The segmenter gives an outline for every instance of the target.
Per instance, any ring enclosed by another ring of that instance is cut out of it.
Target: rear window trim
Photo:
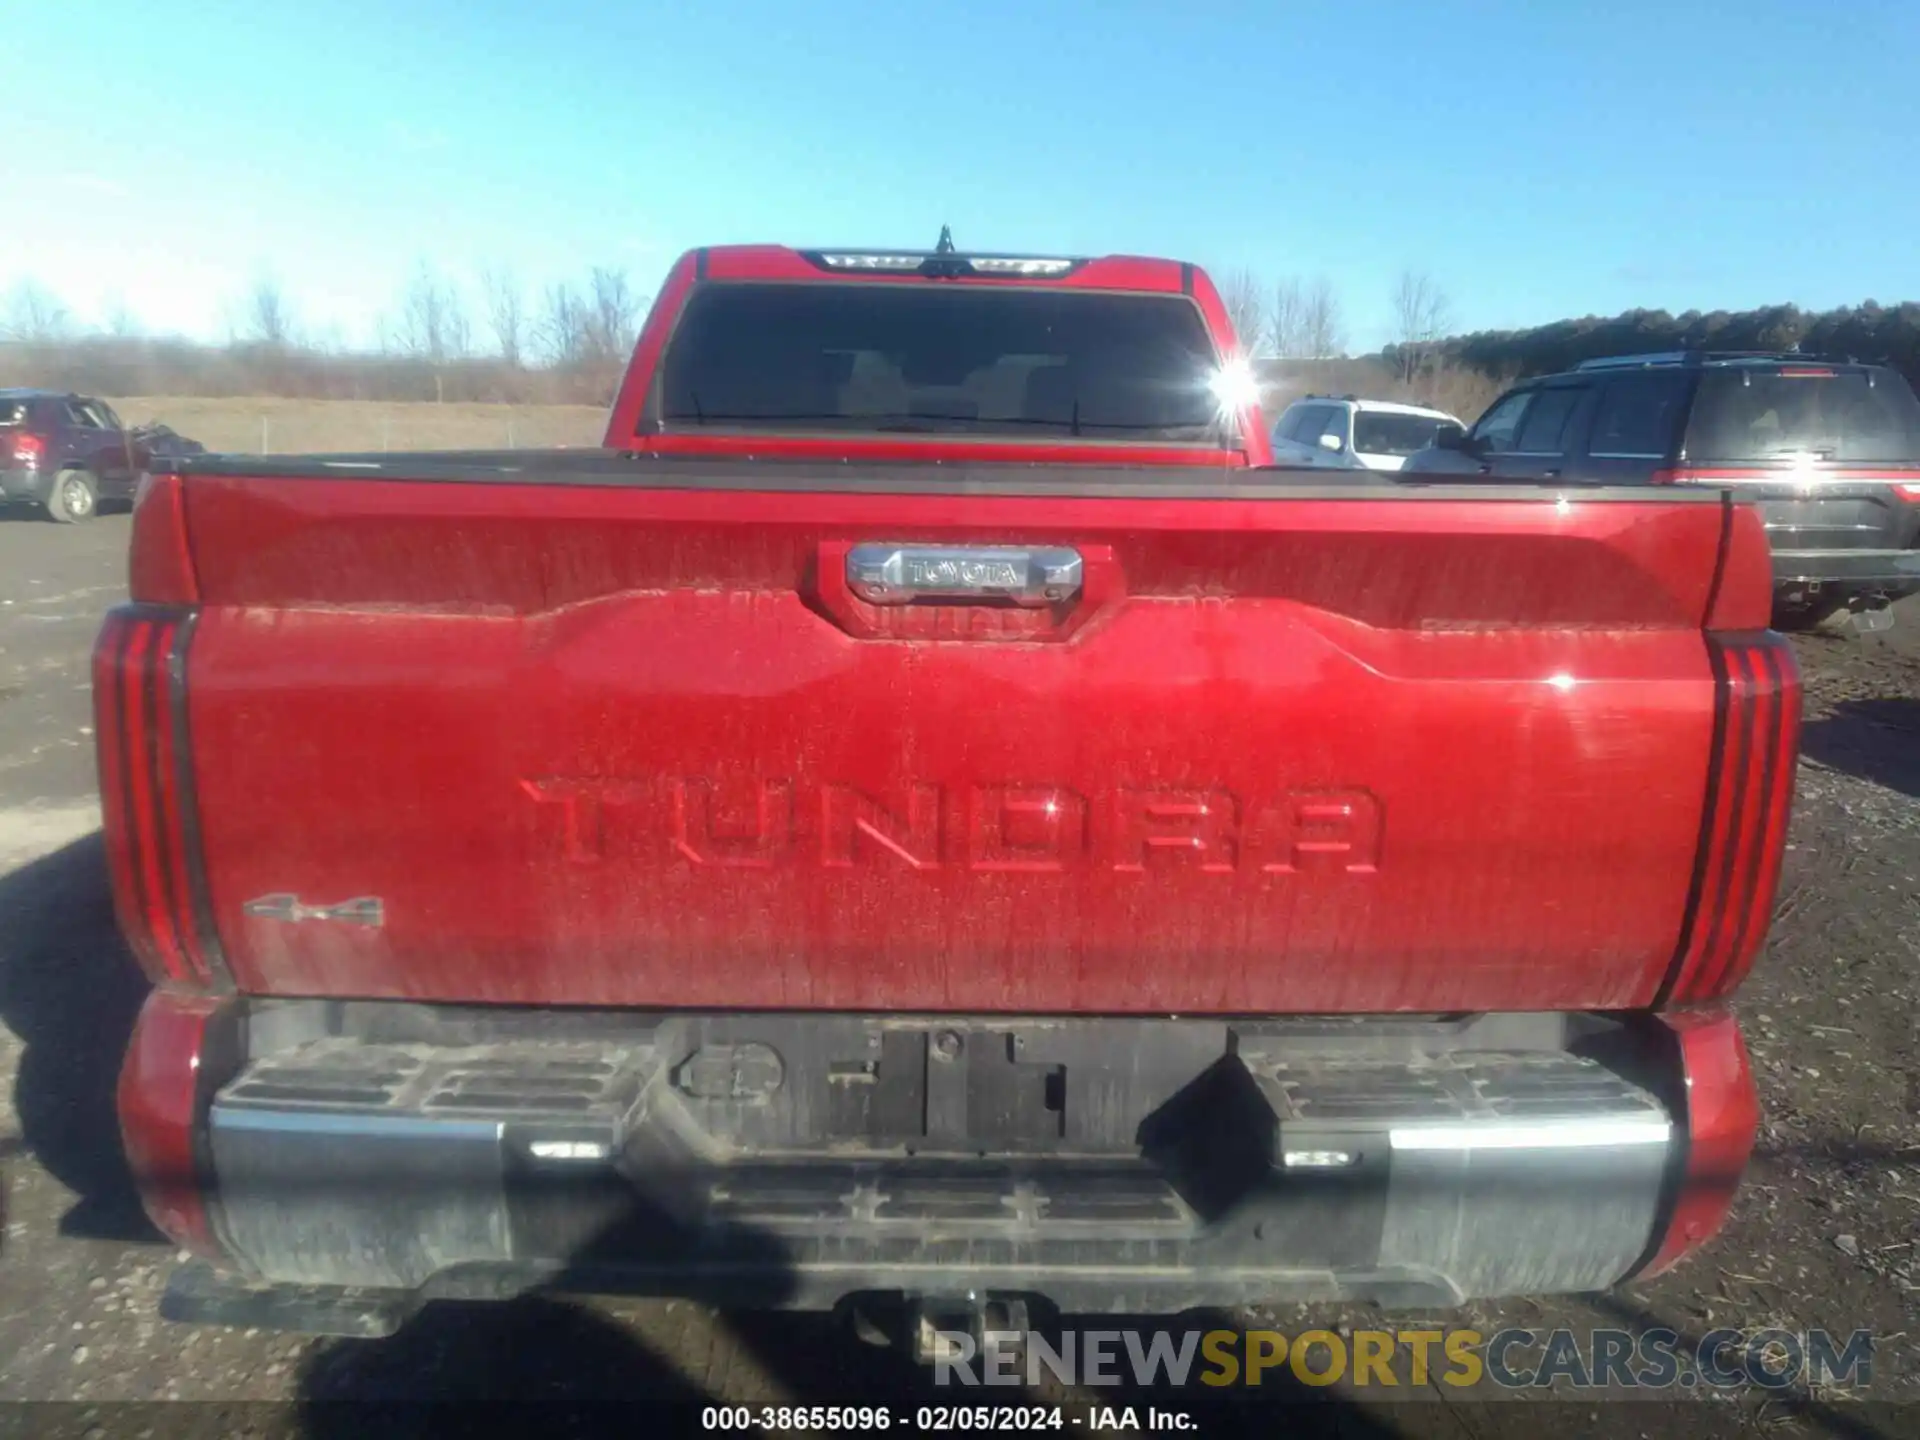
[[[153,472],[284,483],[339,482],[507,485],[532,487],[631,488],[726,493],[909,494],[968,497],[1192,500],[1197,502],[1314,500],[1527,503],[1726,504],[1722,486],[1585,485],[1525,477],[1410,476],[1328,484],[1326,470],[1281,464],[1269,467],[1195,466],[1176,474],[1167,465],[1093,465],[1038,461],[943,461],[914,470],[918,485],[900,485],[901,462],[665,456],[603,449],[537,457],[537,452],[436,452],[263,456],[212,454],[158,458]]]
[[[1076,449],[1107,447],[1133,450],[1150,449],[1232,454],[1245,449],[1237,443],[1238,432],[1203,441],[1165,439],[1129,434],[1081,435],[1035,434],[1007,431],[966,433],[955,431],[932,432],[874,429],[776,429],[766,426],[704,425],[665,428],[651,432],[656,436],[680,437],[695,436],[737,441],[764,440],[771,443],[814,442],[884,443],[888,445],[923,446],[947,449],[969,445],[1007,447],[1061,447]]]
[[[822,275],[819,279],[734,277],[695,279],[677,308],[658,355],[633,437],[696,434],[730,438],[803,439],[884,439],[888,441],[964,444],[969,440],[1043,448],[1115,445],[1155,447],[1199,452],[1245,450],[1247,442],[1238,412],[1231,414],[1215,435],[1200,440],[1171,440],[1134,434],[1119,436],[1030,435],[1001,432],[973,435],[956,432],[927,433],[844,430],[774,430],[764,427],[676,426],[663,419],[664,384],[669,356],[696,296],[708,288],[755,286],[818,290],[823,287],[859,288],[873,285],[881,277]],[[1225,354],[1197,294],[1127,288],[1076,286],[1022,280],[978,286],[995,294],[1012,292],[1097,297],[1122,297],[1188,305],[1196,316],[1215,366],[1225,363]],[[915,275],[886,276],[892,286],[955,287],[958,282]]]

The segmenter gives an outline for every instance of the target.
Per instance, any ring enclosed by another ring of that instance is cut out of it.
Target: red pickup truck
[[[1273,466],[1217,292],[1179,262],[737,247],[685,256],[650,314],[599,452],[178,459],[146,481],[133,526],[130,604],[111,613],[95,655],[102,795],[119,921],[153,981],[118,1091],[128,1155],[156,1225],[203,1258],[177,1271],[163,1313],[203,1321],[382,1334],[424,1300],[562,1286],[790,1307],[1045,1301],[1081,1313],[1349,1296],[1424,1305],[1519,1292],[1590,1290],[1665,1268],[1720,1227],[1755,1135],[1756,1093],[1729,1000],[1769,924],[1796,761],[1799,687],[1791,652],[1769,630],[1769,550],[1757,514],[1719,494],[1520,483],[1342,481]]]

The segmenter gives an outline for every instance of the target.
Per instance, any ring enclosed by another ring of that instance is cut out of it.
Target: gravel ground
[[[683,1303],[584,1305],[535,1298],[495,1308],[434,1307],[388,1342],[320,1341],[162,1324],[155,1309],[172,1257],[145,1223],[119,1163],[110,1087],[142,985],[114,935],[97,835],[86,657],[100,612],[122,593],[126,518],[110,516],[80,530],[0,518],[0,1273],[0,1432],[127,1433],[408,1433],[424,1421],[410,1402],[457,1397],[542,1431],[591,1424],[600,1401],[914,1404],[950,1398],[894,1352],[866,1347],[834,1323],[802,1317],[722,1315]],[[1795,1391],[1675,1404],[1467,1404],[1429,1388],[1425,1404],[1382,1404],[1374,1394],[1288,1389],[1287,1424],[1339,1435],[1692,1435],[1741,1431],[1858,1437],[1920,1434],[1920,1046],[1914,1022],[1920,937],[1920,605],[1890,635],[1800,644],[1810,702],[1792,845],[1770,952],[1741,997],[1765,1104],[1765,1128],[1731,1227],[1710,1250],[1659,1281],[1603,1296],[1477,1306],[1451,1317],[1317,1310],[1248,1317],[1287,1329],[1444,1321],[1490,1331],[1503,1325],[1665,1327],[1693,1337],[1720,1326],[1879,1332],[1871,1400]],[[1205,1433],[1274,1426],[1270,1416],[1246,1409],[1203,1411]],[[1197,1408],[1191,1391],[1178,1396],[1098,1395],[1100,1402]]]

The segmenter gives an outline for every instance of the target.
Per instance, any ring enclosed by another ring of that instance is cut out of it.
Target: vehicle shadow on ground
[[[429,1306],[389,1340],[331,1342],[309,1359],[301,1376],[302,1432],[318,1437],[372,1437],[435,1430],[469,1419],[526,1428],[527,1433],[687,1433],[705,1429],[703,1409],[722,1405],[755,1417],[752,1425],[722,1425],[721,1429],[753,1429],[763,1409],[806,1406],[886,1408],[893,1429],[916,1434],[942,1428],[991,1428],[932,1419],[944,1407],[1035,1407],[1042,1416],[1060,1402],[1066,1435],[1093,1429],[1089,1408],[1133,1409],[1138,1431],[1150,1429],[1149,1409],[1188,1415],[1197,1434],[1273,1434],[1279,1425],[1289,1434],[1384,1440],[1403,1432],[1281,1371],[1258,1390],[1210,1391],[1196,1382],[1148,1389],[1129,1383],[1094,1387],[1068,1398],[1022,1385],[968,1386],[941,1384],[901,1346],[869,1344],[841,1317],[769,1311],[731,1313],[700,1327],[712,1340],[671,1360],[639,1340],[628,1326],[592,1307],[541,1295],[495,1304]],[[1075,1328],[1192,1331],[1241,1328],[1222,1314],[1079,1321]]]
[[[493,1305],[431,1305],[389,1340],[329,1342],[310,1357],[301,1372],[298,1407],[302,1434],[346,1440],[446,1432],[469,1420],[475,1433],[580,1434],[620,1428],[629,1434],[688,1432],[700,1426],[700,1407],[713,1400],[633,1338],[623,1326],[584,1307],[535,1296]]]
[[[310,1359],[301,1375],[300,1429],[323,1440],[446,1432],[471,1425],[545,1434],[753,1432],[766,1409],[821,1406],[885,1408],[893,1430],[911,1433],[1001,1427],[1075,1435],[1119,1427],[1131,1431],[1267,1437],[1279,1434],[1366,1440],[1432,1435],[1490,1440],[1637,1435],[1652,1440],[1750,1435],[1790,1418],[1806,1432],[1848,1440],[1889,1440],[1906,1432],[1900,1412],[1884,1405],[1824,1402],[1802,1388],[1768,1395],[1758,1416],[1751,1404],[1712,1404],[1698,1398],[1600,1403],[1580,1397],[1491,1400],[1402,1391],[1364,1409],[1334,1391],[1304,1386],[1282,1366],[1258,1388],[1120,1384],[1084,1388],[1065,1397],[1050,1388],[943,1385],[903,1349],[865,1344],[842,1319],[768,1311],[690,1318],[685,1331],[712,1337],[672,1359],[637,1338],[631,1327],[584,1304],[534,1295],[496,1305],[431,1305],[390,1340],[330,1342]],[[1242,1330],[1246,1321],[1213,1311],[1175,1316],[1075,1320],[1074,1329],[1152,1333]],[[1672,1328],[1686,1345],[1699,1346],[1705,1334],[1667,1323],[1620,1295],[1592,1297],[1601,1317],[1639,1333]],[[952,1420],[955,1407],[1033,1407],[1025,1424],[993,1426]],[[724,1407],[740,1418],[709,1426],[706,1407]],[[1058,1403],[1064,1417],[1057,1433],[1044,1419]]]
[[[61,1221],[61,1234],[128,1241],[158,1241],[142,1210],[123,1156],[114,1097],[119,1066],[148,985],[120,936],[113,912],[102,839],[98,832],[0,876],[0,1020],[24,1046],[13,1096],[24,1143],[49,1173],[79,1197]]]
[[[1805,724],[1802,736],[1802,754],[1819,763],[1912,797],[1920,797],[1920,697],[1889,697],[1846,701],[1835,706],[1831,714]]]
[[[303,1426],[311,1434],[361,1435],[404,1432],[430,1410],[435,1429],[458,1422],[476,1409],[537,1403],[541,1413],[522,1416],[540,1434],[606,1422],[606,1428],[704,1429],[704,1407],[725,1406],[759,1415],[763,1407],[885,1407],[894,1428],[915,1432],[952,1427],[920,1412],[956,1407],[1062,1406],[1064,1432],[1093,1427],[1071,1420],[1091,1406],[1137,1407],[1144,1430],[1148,1404],[1208,1418],[1203,1434],[1237,1430],[1241,1418],[1260,1433],[1272,1433],[1271,1411],[1291,1400],[1288,1429],[1368,1440],[1397,1433],[1276,1367],[1257,1391],[1203,1386],[1200,1334],[1241,1328],[1219,1312],[1075,1323],[1076,1332],[1135,1328],[1191,1335],[1187,1383],[1153,1392],[1139,1386],[1118,1336],[1108,1342],[1111,1383],[1068,1395],[1044,1370],[1020,1367],[1012,1384],[970,1383],[913,1359],[906,1305],[869,1302],[865,1339],[849,1315],[785,1310],[803,1291],[795,1246],[760,1224],[711,1219],[648,1193],[644,1175],[611,1179],[595,1203],[596,1218],[565,1244],[566,1264],[536,1287],[481,1303],[441,1301],[424,1306],[386,1339],[326,1341],[309,1352],[298,1377]],[[582,1199],[578,1180],[524,1177],[510,1183],[509,1202],[525,1227],[551,1234]],[[664,1297],[723,1283],[727,1310],[685,1301],[665,1310]],[[1066,1355],[1056,1318],[1037,1312],[1030,1323]],[[605,1305],[570,1299],[579,1293],[609,1296]],[[984,1380],[984,1365],[975,1360],[970,1377]]]
[[[781,1237],[745,1224],[714,1232],[678,1220],[632,1185],[613,1214],[570,1246],[571,1264],[547,1289],[489,1303],[431,1303],[388,1339],[325,1341],[309,1351],[298,1381],[302,1431],[327,1438],[413,1434],[504,1422],[536,1433],[671,1433],[757,1427],[764,1409],[774,1409],[774,1433],[821,1427],[778,1422],[779,1407],[883,1407],[900,1431],[981,1428],[938,1419],[955,1408],[1030,1407],[1028,1418],[1061,1407],[1061,1433],[1097,1432],[1096,1406],[1119,1415],[1131,1408],[1138,1431],[1270,1436],[1279,1433],[1381,1440],[1391,1436],[1466,1434],[1477,1440],[1533,1440],[1537,1435],[1609,1437],[1625,1433],[1661,1440],[1753,1433],[1757,1418],[1781,1412],[1837,1440],[1886,1440],[1905,1431],[1865,1405],[1832,1405],[1803,1388],[1714,1406],[1691,1393],[1630,1405],[1570,1395],[1516,1399],[1408,1383],[1393,1393],[1310,1386],[1285,1363],[1266,1371],[1259,1386],[1203,1384],[1202,1376],[1218,1372],[1197,1343],[1208,1331],[1245,1331],[1245,1317],[1220,1310],[1126,1319],[1071,1317],[1083,1364],[1090,1331],[1119,1332],[1106,1346],[1108,1383],[1063,1391],[1042,1366],[1021,1367],[1017,1385],[957,1384],[913,1360],[897,1317],[870,1311],[895,1338],[889,1346],[867,1343],[846,1318],[782,1311],[779,1306],[799,1292],[799,1274]],[[629,1288],[611,1313],[562,1293],[582,1290],[619,1291],[619,1261],[638,1252],[646,1266],[685,1260],[697,1250],[716,1273],[757,1277],[744,1302],[757,1308],[718,1312],[687,1302],[676,1313],[627,1309],[660,1291]],[[1129,1355],[1153,1353],[1156,1332],[1181,1345],[1192,1334],[1196,1354],[1183,1383],[1139,1382]],[[1637,1333],[1669,1328],[1694,1344],[1703,1339],[1618,1295],[1593,1297],[1600,1323],[1623,1324]],[[1070,1354],[1057,1323],[1035,1316],[1054,1354]],[[709,1425],[706,1407],[727,1407],[731,1424]],[[1277,1327],[1294,1340],[1316,1324],[1282,1323]]]
[[[913,1315],[902,1299],[864,1298],[864,1336],[850,1315],[786,1310],[806,1296],[805,1259],[821,1253],[756,1221],[719,1218],[673,1182],[655,1195],[646,1169],[622,1170],[589,1190],[574,1175],[519,1173],[506,1181],[513,1231],[549,1237],[566,1259],[562,1268],[516,1298],[428,1304],[387,1339],[333,1341],[310,1352],[299,1379],[309,1430],[366,1436],[390,1418],[409,1423],[408,1402],[434,1402],[461,1410],[539,1397],[574,1427],[604,1416],[611,1423],[688,1431],[705,1427],[705,1406],[724,1406],[756,1417],[770,1407],[776,1431],[818,1429],[818,1424],[779,1422],[780,1407],[884,1407],[891,1426],[908,1432],[986,1428],[975,1417],[1015,1409],[1031,1421],[1059,1407],[1062,1432],[1097,1429],[1091,1409],[1136,1410],[1136,1428],[1150,1429],[1148,1407],[1191,1415],[1202,1433],[1273,1433],[1275,1408],[1286,1406],[1288,1431],[1372,1440],[1399,1432],[1276,1363],[1257,1388],[1201,1383],[1219,1368],[1199,1350],[1203,1334],[1244,1328],[1222,1311],[1072,1322],[1068,1327],[1039,1306],[1025,1324],[1049,1340],[1052,1365],[1041,1354],[990,1377],[984,1360],[963,1355],[961,1370],[918,1363],[912,1352]],[[1166,1384],[1150,1337],[1161,1332],[1187,1357],[1179,1382]],[[1066,1390],[1059,1368],[1088,1381],[1087,1331],[1108,1331],[1097,1381]],[[606,1295],[628,1308],[629,1325],[563,1295]],[[325,1198],[310,1192],[280,1200],[276,1210],[288,1224],[303,1205],[325,1214]],[[701,1293],[724,1308],[680,1302],[683,1319],[659,1307],[674,1294]],[[485,1295],[488,1279],[445,1277]],[[1124,1330],[1140,1330],[1144,1344],[1125,1346]],[[555,1429],[552,1415],[533,1418],[542,1432]],[[957,1292],[970,1282],[957,1270],[950,1281]],[[967,1412],[958,1421],[939,1418],[957,1407]]]

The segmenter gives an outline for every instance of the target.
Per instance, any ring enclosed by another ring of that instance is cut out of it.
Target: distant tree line
[[[261,276],[232,309],[225,346],[143,336],[122,301],[110,303],[105,324],[88,332],[45,287],[23,280],[0,303],[0,384],[42,384],[116,394],[280,395],[315,398],[606,404],[617,384],[648,302],[618,267],[593,267],[582,283],[558,283],[530,293],[509,270],[485,269],[475,296],[423,261],[410,275],[380,323],[377,347],[356,351],[328,345],[304,328],[295,306],[273,277]],[[1451,298],[1433,276],[1411,269],[1397,277],[1388,296],[1391,340],[1377,353],[1349,358],[1343,306],[1325,277],[1285,277],[1272,282],[1243,267],[1220,276],[1219,291],[1244,353],[1258,361],[1271,407],[1310,390],[1427,402],[1471,421],[1506,383],[1606,356],[1682,349],[1789,350],[1891,364],[1920,386],[1920,301],[1884,306],[1874,302],[1819,313],[1781,304],[1741,312],[1634,310],[1612,318],[1591,316],[1531,328],[1454,333]]]
[[[1590,316],[1524,329],[1475,332],[1443,338],[1434,348],[1440,359],[1506,380],[1569,369],[1583,361],[1617,355],[1688,350],[1789,351],[1887,364],[1920,385],[1920,301],[1884,306],[1870,300],[1860,305],[1817,312],[1783,304],[1744,311],[1685,312],[1676,316],[1664,310],[1634,310],[1611,318]],[[1382,357],[1392,367],[1405,353],[1403,345],[1388,345]]]
[[[329,344],[303,327],[295,307],[276,279],[262,275],[238,300],[229,317],[229,339],[222,345],[142,334],[122,302],[111,304],[107,325],[91,330],[79,326],[63,303],[35,281],[22,281],[0,302],[0,385],[41,385],[115,395],[281,395],[300,398],[605,404],[610,400],[635,340],[648,300],[618,267],[593,267],[583,284],[557,283],[530,297],[510,272],[491,267],[482,275],[478,303],[459,285],[424,262],[415,268],[379,325],[376,347],[356,350]]]

